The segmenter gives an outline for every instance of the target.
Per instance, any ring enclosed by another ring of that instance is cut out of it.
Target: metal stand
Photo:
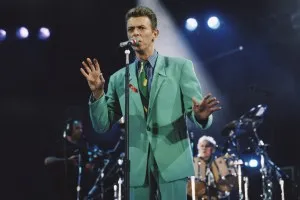
[[[241,166],[243,163],[244,162],[240,159],[239,159],[236,164],[238,167],[238,178],[239,194],[239,200],[243,200],[244,198],[242,188],[242,173]]]
[[[76,189],[77,193],[77,200],[80,200],[81,184],[82,170],[82,157],[80,153],[78,155],[78,172],[77,185]]]
[[[118,182],[118,200],[121,200],[122,196],[122,185],[124,181],[124,171],[122,166],[123,166],[124,159],[124,155],[125,154],[121,153],[120,157],[117,162],[119,166],[118,171],[118,177],[119,175],[118,179],[117,184]]]
[[[104,199],[104,183],[103,181],[105,174],[104,172],[107,166],[110,162],[109,159],[105,159],[104,165],[100,171],[98,176],[93,187],[92,188],[89,192],[88,195],[88,200],[92,200],[97,199],[100,197],[101,200]],[[100,190],[100,196],[99,194],[99,189]]]
[[[238,160],[234,162],[234,165],[237,166],[238,183],[239,193],[239,200],[243,200],[244,198],[244,197],[242,189],[242,171],[241,167],[243,164],[243,162],[241,158],[240,148],[240,144],[237,137],[240,133],[240,128],[242,124],[241,120],[238,120],[236,124],[235,129],[234,131],[230,131],[229,137],[230,135],[230,140],[233,145],[236,149],[237,155]]]
[[[281,177],[279,181],[279,182],[281,190],[281,200],[285,200],[284,187],[284,181]]]
[[[271,172],[272,174],[272,169],[270,165],[269,158],[266,151],[265,150],[266,145],[264,143],[258,136],[256,130],[256,128],[253,129],[253,130],[255,137],[257,141],[256,152],[256,154],[260,156],[260,160],[261,168],[260,170],[262,178],[262,189],[263,193],[262,196],[263,200],[272,200],[273,190],[273,183],[272,179],[273,179]]]
[[[212,156],[206,167],[206,179],[205,177],[206,186],[207,200],[211,200],[210,188],[211,182],[210,178],[211,172],[210,167],[211,169],[211,165],[212,163],[214,158],[212,157],[214,156]]]
[[[125,200],[129,200],[130,198],[130,170],[129,149],[129,58],[130,50],[128,49],[125,50],[126,60],[125,80],[125,118],[124,116],[125,122],[125,156],[124,160],[125,174],[124,173],[125,182],[124,180],[125,186],[125,190],[124,194]]]
[[[248,177],[244,176],[246,177],[243,177],[244,182],[244,186],[245,200],[249,200],[248,190],[249,186],[249,181]]]
[[[92,200],[96,198],[97,199],[99,195],[99,189],[100,191],[100,196],[101,200],[104,199],[104,195],[105,191],[104,186],[104,180],[110,175],[112,171],[109,171],[106,175],[105,172],[104,172],[108,165],[111,161],[110,160],[112,156],[118,149],[122,140],[124,140],[124,139],[123,135],[121,135],[118,142],[112,150],[109,150],[101,154],[105,154],[108,155],[108,159],[104,159],[104,165],[100,171],[99,169],[99,174],[96,180],[94,185],[88,194],[88,200]],[[122,154],[121,153],[120,157],[123,158]],[[114,167],[110,169],[114,169]],[[119,168],[118,170],[120,170]]]

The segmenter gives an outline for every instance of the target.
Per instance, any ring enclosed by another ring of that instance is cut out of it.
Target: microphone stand
[[[129,55],[130,53],[129,46],[127,46],[125,51],[126,59],[125,82],[125,118],[124,116],[125,124],[125,150],[124,165],[125,171],[124,176],[125,182],[124,180],[125,185],[124,194],[125,200],[129,200],[130,198],[130,190],[129,186],[130,182],[130,169],[129,150]]]

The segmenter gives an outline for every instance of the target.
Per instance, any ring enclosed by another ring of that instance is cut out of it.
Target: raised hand
[[[193,108],[194,114],[197,120],[199,121],[208,119],[209,115],[216,111],[221,110],[221,107],[217,105],[220,103],[216,98],[217,97],[212,97],[212,93],[211,95],[210,93],[204,97],[201,102],[199,102],[194,98],[192,98],[193,104]]]
[[[87,58],[86,61],[87,62],[83,61],[82,64],[84,66],[84,70],[83,68],[80,68],[80,70],[83,75],[86,79],[91,90],[93,94],[94,98],[98,99],[99,98],[104,94],[104,89],[105,79],[104,79],[100,69],[100,66],[97,60],[97,59],[94,58],[93,61],[89,58]]]

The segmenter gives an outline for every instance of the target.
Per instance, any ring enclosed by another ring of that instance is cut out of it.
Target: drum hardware
[[[236,165],[238,169],[237,177],[238,175],[238,182],[239,196],[239,200],[243,200],[244,198],[243,192],[242,189],[242,174],[241,165],[243,165],[243,161],[240,159],[235,162],[234,163],[235,167]]]
[[[118,200],[121,200],[122,196],[122,189],[123,179],[120,177],[119,176],[118,183]]]
[[[211,179],[213,179],[210,176],[212,173],[210,169],[213,161],[213,156],[214,158],[213,154],[212,157],[209,161],[207,166],[206,164],[206,176],[205,180],[206,182],[206,186],[207,200],[211,200],[210,187],[212,183]]]
[[[195,191],[195,176],[191,176],[191,180],[192,194],[192,200],[196,200],[196,197],[195,194],[196,196]]]
[[[263,122],[263,117],[268,106],[260,104],[252,108],[246,113],[241,116],[238,120],[234,120],[227,124],[226,124],[221,133],[223,137],[224,136],[229,137],[226,144],[226,148],[230,148],[228,147],[231,146],[235,149],[237,156],[237,162],[233,163],[238,167],[238,178],[239,198],[240,200],[244,199],[242,188],[242,172],[241,165],[243,165],[243,162],[241,158],[241,154],[246,153],[241,150],[241,141],[243,137],[246,137],[246,141],[250,141],[250,147],[246,147],[248,152],[252,146],[255,152],[262,152],[257,154],[261,156],[261,167],[264,166],[264,155],[260,153],[262,153],[263,148],[258,149],[260,140],[262,142],[258,137],[256,130],[259,125]],[[267,177],[267,168],[263,167],[261,169],[264,192],[264,200],[269,199],[267,192],[270,191],[265,187],[273,185],[269,181],[266,185]],[[247,195],[244,197],[248,199]]]
[[[118,186],[116,184],[113,186],[114,192],[114,200],[118,200]]]
[[[91,189],[88,194],[88,200],[92,200],[100,198],[101,199],[105,198],[104,197],[104,178],[105,174],[104,172],[110,162],[109,158],[104,161],[104,166],[100,169],[98,171],[99,174],[95,182],[93,187]]]
[[[78,166],[78,170],[77,185],[76,189],[77,193],[77,200],[80,200],[81,184],[82,170],[82,157],[80,153],[78,155],[78,164],[79,162]]]
[[[281,177],[279,180],[280,187],[281,189],[281,199],[284,200],[285,200],[284,189],[284,181]]]
[[[250,147],[253,152],[260,157],[260,163],[261,167],[260,169],[262,185],[262,189],[263,193],[261,196],[263,200],[271,200],[273,197],[273,181],[276,177],[281,186],[281,198],[284,199],[283,181],[282,177],[287,178],[287,177],[271,160],[268,155],[266,150],[269,145],[264,143],[259,137],[257,131],[258,126],[263,122],[263,118],[268,106],[265,105],[257,105],[251,109],[237,120],[232,121],[225,126],[221,134],[228,137],[226,149],[230,147],[228,146],[233,146],[238,156],[238,160],[240,160],[240,155],[244,153],[241,148],[241,141],[243,137],[246,137],[246,140],[250,142]],[[239,190],[239,199],[244,199],[241,187],[242,180],[241,179],[242,175],[241,164],[238,164]],[[244,182],[245,200],[249,199],[248,194],[248,178],[244,178]],[[274,176],[274,170],[276,175]]]
[[[249,186],[249,181],[248,177],[244,176],[246,177],[243,177],[244,183],[244,188],[245,196],[245,200],[249,200],[248,190]]]

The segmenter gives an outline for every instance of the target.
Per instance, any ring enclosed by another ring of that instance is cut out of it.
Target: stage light
[[[214,30],[219,28],[220,26],[220,22],[218,18],[214,16],[212,17],[211,17],[208,19],[207,24],[209,27],[209,28],[214,29]]]
[[[250,167],[254,167],[253,168],[258,166],[258,161],[255,159],[250,159],[249,164]]]
[[[186,22],[185,26],[187,30],[192,31],[193,31],[197,28],[198,24],[197,20],[193,18],[190,18],[186,20]]]
[[[27,28],[25,27],[21,27],[17,30],[16,35],[19,39],[25,39],[29,36],[29,32]]]
[[[41,27],[39,30],[39,31],[38,35],[39,39],[44,40],[48,39],[50,36],[50,30],[49,29],[45,27]]]
[[[0,29],[0,41],[4,41],[6,38],[6,31],[2,29]]]

